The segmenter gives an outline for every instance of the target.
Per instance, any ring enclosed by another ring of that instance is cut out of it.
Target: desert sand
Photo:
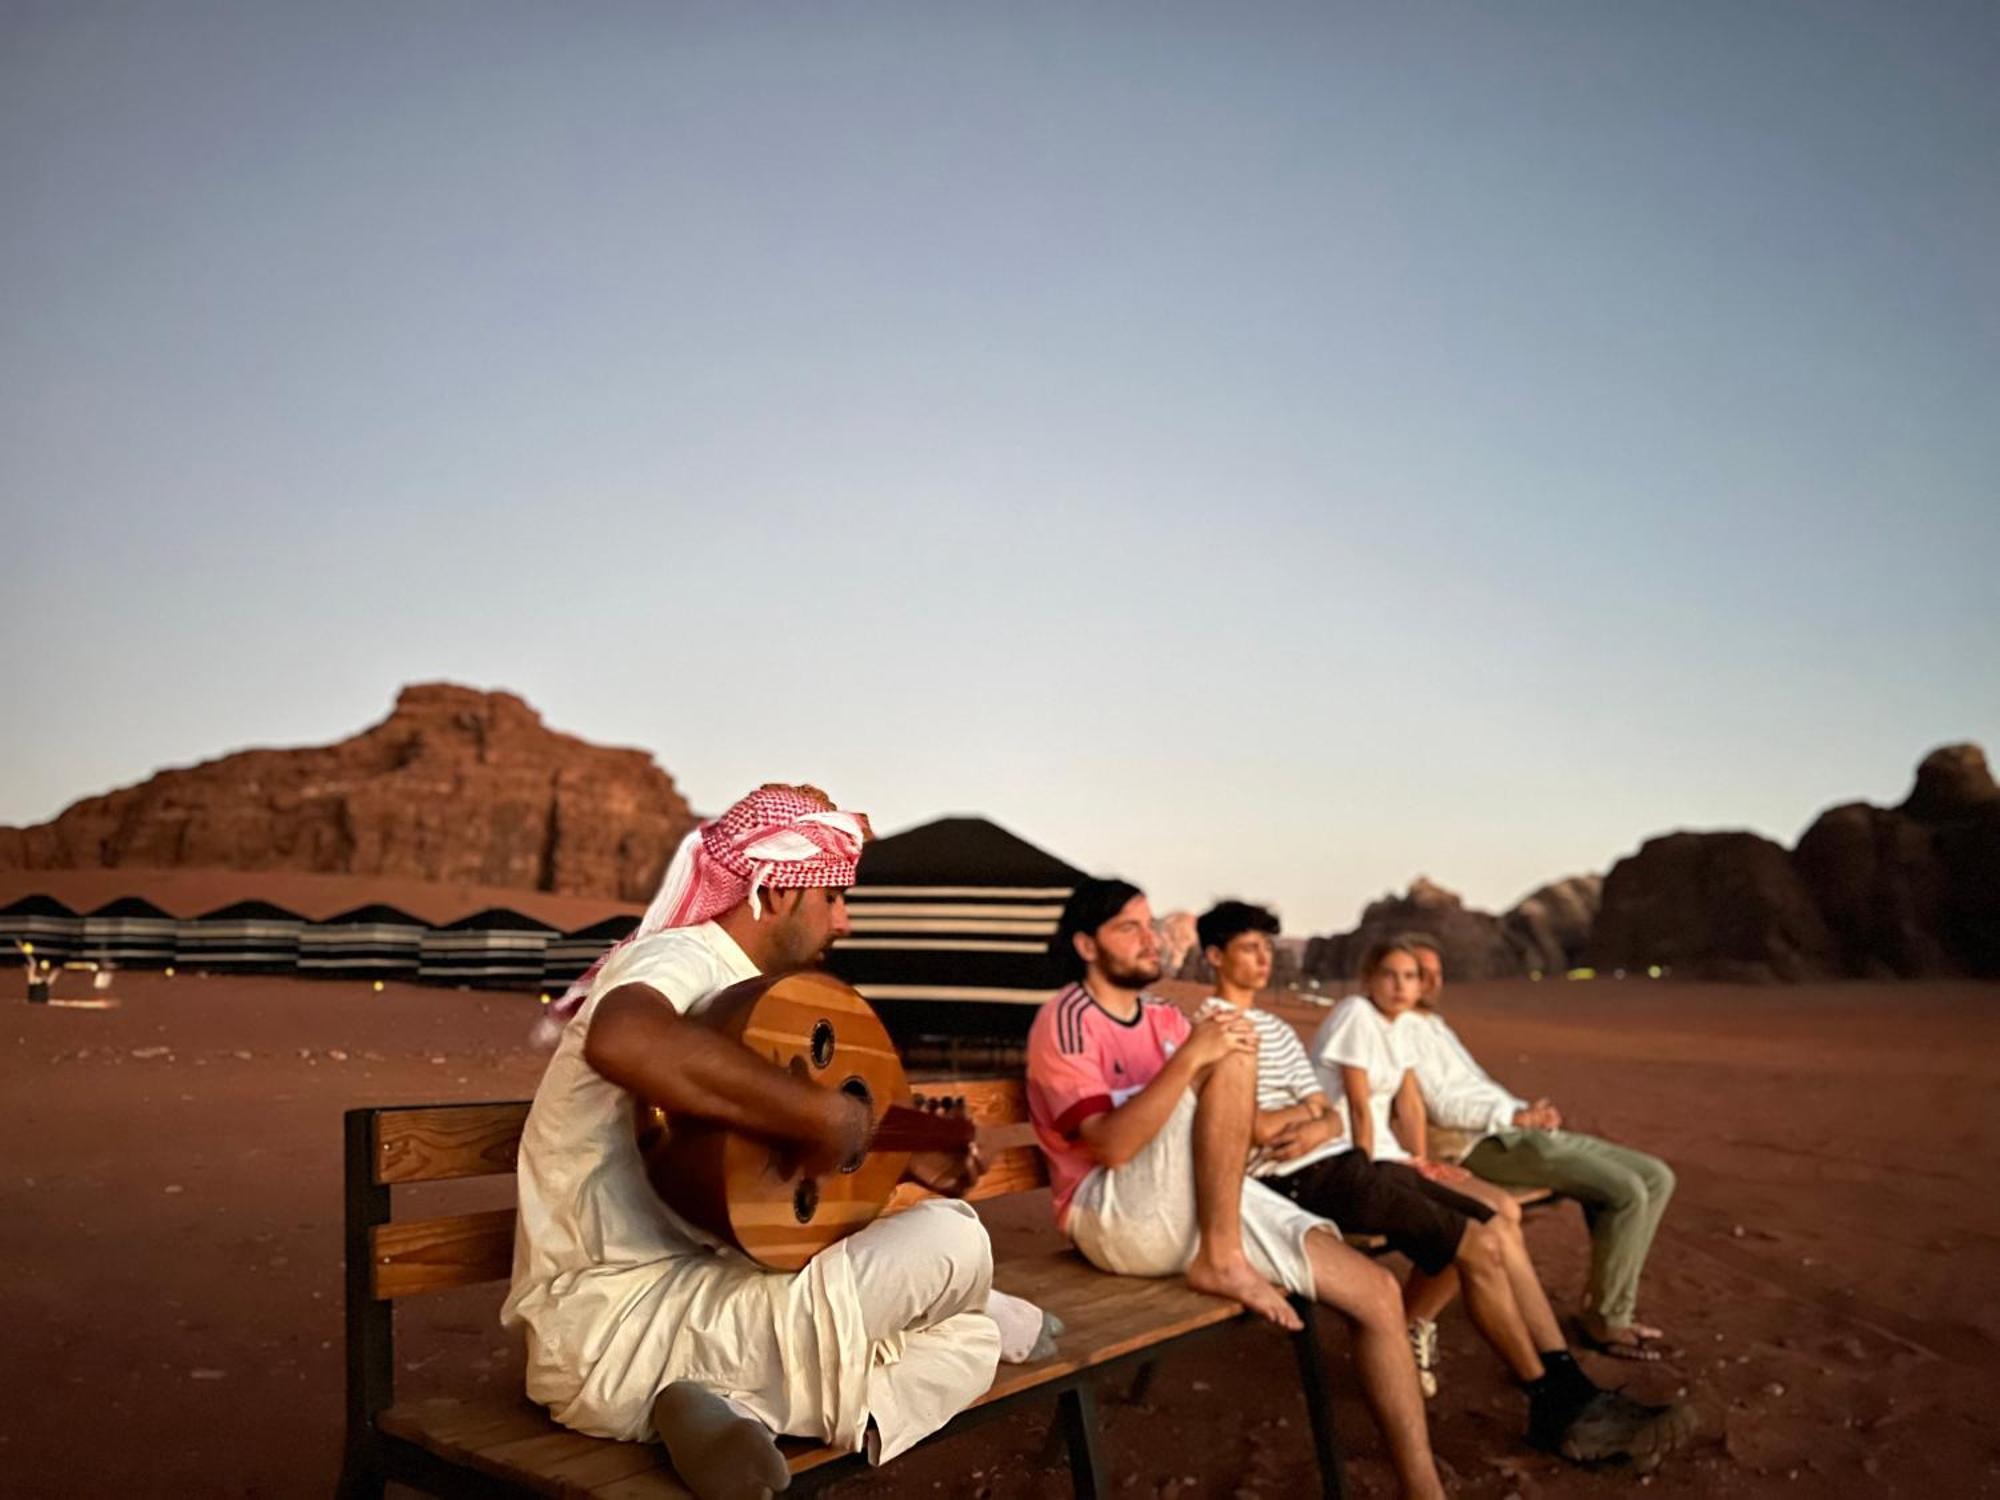
[[[1679,1170],[1681,1185],[1647,1279],[1644,1314],[1667,1328],[1679,1354],[1650,1368],[1591,1358],[1593,1371],[1646,1395],[1686,1390],[1708,1419],[1705,1439],[1642,1486],[1652,1496],[2000,1495],[2000,1204],[2000,986],[1945,983],[1758,988],[1626,982],[1460,985],[1446,996],[1461,1034],[1511,1086],[1558,1099],[1575,1125],[1656,1149]],[[349,1105],[526,1097],[541,1065],[526,1043],[534,998],[361,983],[119,974],[111,1010],[27,1006],[17,974],[0,991],[0,1103],[8,1146],[0,1177],[0,1472],[11,1495],[325,1495],[337,1471],[342,1423],[340,1112]],[[1289,1352],[1274,1333],[1246,1326],[1165,1362],[1142,1404],[1105,1391],[1107,1458],[1120,1496],[1290,1496],[1313,1485],[1303,1411]],[[1444,1322],[1443,1392],[1431,1406],[1435,1443],[1459,1496],[1579,1497],[1640,1492],[1631,1475],[1579,1472],[1519,1444],[1523,1404],[1455,1310]],[[1067,1494],[1066,1473],[1044,1465],[1044,1415],[1006,1419],[838,1487],[836,1496]],[[501,1388],[517,1380],[518,1356],[494,1321],[497,1293],[484,1289],[416,1302],[402,1319],[403,1393]],[[1577,1211],[1561,1206],[1532,1216],[1529,1237],[1560,1306],[1574,1305],[1586,1254]],[[1334,1331],[1328,1341],[1341,1387],[1337,1413],[1357,1494],[1387,1495],[1387,1473]],[[1044,1199],[988,1215],[1000,1240],[1049,1236]],[[1279,1000],[1273,1008],[1308,1025],[1318,1012]],[[494,1191],[474,1183],[451,1207]]]

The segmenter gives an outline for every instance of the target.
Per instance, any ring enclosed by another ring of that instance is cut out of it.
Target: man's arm
[[[1257,1111],[1253,1119],[1252,1144],[1259,1146],[1266,1145],[1279,1135],[1294,1126],[1317,1118],[1321,1111],[1316,1111],[1305,1101],[1281,1108]],[[1313,1095],[1324,1104],[1324,1094]]]
[[[1197,1021],[1187,1040],[1147,1085],[1121,1106],[1088,1117],[1078,1127],[1078,1137],[1101,1165],[1113,1169],[1133,1159],[1151,1142],[1172,1115],[1186,1089],[1207,1066],[1231,1052],[1257,1053],[1257,1037],[1252,1023],[1243,1018],[1212,1015]]]
[[[848,1159],[866,1146],[871,1121],[866,1106],[846,1094],[797,1079],[726,1036],[685,1019],[665,996],[645,984],[621,984],[597,1003],[584,1044],[584,1061],[608,1081],[671,1113],[712,1120],[745,1133],[814,1147],[813,1156],[834,1163]]]
[[[1431,1019],[1420,1036],[1414,1061],[1418,1082],[1429,1115],[1449,1128],[1488,1132],[1521,1123],[1517,1113],[1528,1106],[1525,1101],[1513,1096],[1484,1072],[1442,1018]]]

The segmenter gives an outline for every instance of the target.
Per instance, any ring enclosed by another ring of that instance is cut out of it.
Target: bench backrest
[[[365,1109],[347,1113],[349,1255],[354,1256],[359,1228],[367,1273],[366,1297],[382,1301],[507,1278],[511,1274],[515,1213],[512,1207],[420,1219],[391,1220],[387,1193],[394,1187],[512,1173],[529,1102],[510,1102]],[[1021,1079],[929,1080],[926,1092],[964,1100],[967,1113],[979,1126],[989,1162],[988,1172],[969,1197],[981,1200],[1045,1186],[1047,1166],[1028,1129],[1025,1091]],[[903,1184],[889,1212],[927,1196],[912,1184]]]

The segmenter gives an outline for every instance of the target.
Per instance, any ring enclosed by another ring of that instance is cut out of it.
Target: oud
[[[821,1250],[873,1221],[886,1207],[915,1151],[960,1150],[974,1139],[973,1121],[943,1101],[914,1096],[887,1029],[859,993],[829,974],[808,971],[778,976],[759,976],[726,989],[686,1019],[720,1032],[800,1079],[848,1093],[868,1106],[873,1126],[869,1144],[857,1157],[815,1177],[801,1172],[794,1148],[710,1121],[668,1115],[656,1106],[641,1107],[637,1117],[638,1142],[649,1181],[662,1200],[683,1218],[774,1271],[796,1271]]]

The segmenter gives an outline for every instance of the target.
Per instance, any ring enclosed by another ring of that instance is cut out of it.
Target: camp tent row
[[[1064,902],[1083,872],[982,817],[946,817],[870,844],[848,899],[852,934],[831,951],[827,964],[875,1004],[899,1040],[986,1038],[1018,1043],[1054,985],[1046,953]],[[134,968],[174,965],[211,972],[280,973],[343,979],[407,979],[484,988],[560,991],[637,924],[624,914],[564,934],[518,911],[493,907],[438,928],[392,906],[374,903],[316,922],[261,900],[239,902],[197,918],[181,920],[135,896],[80,914],[45,896],[31,896],[0,909],[0,952],[23,940],[50,959],[89,959]]]
[[[262,900],[237,902],[195,918],[180,919],[139,897],[124,897],[84,914],[44,895],[32,895],[0,909],[0,962],[16,944],[31,944],[37,957],[57,962],[86,961],[118,968],[180,968],[213,973],[292,973],[321,978],[416,980],[481,988],[535,989],[565,986],[637,922],[622,915],[566,935],[518,912],[494,907],[437,929],[392,905],[372,904],[317,922]]]

